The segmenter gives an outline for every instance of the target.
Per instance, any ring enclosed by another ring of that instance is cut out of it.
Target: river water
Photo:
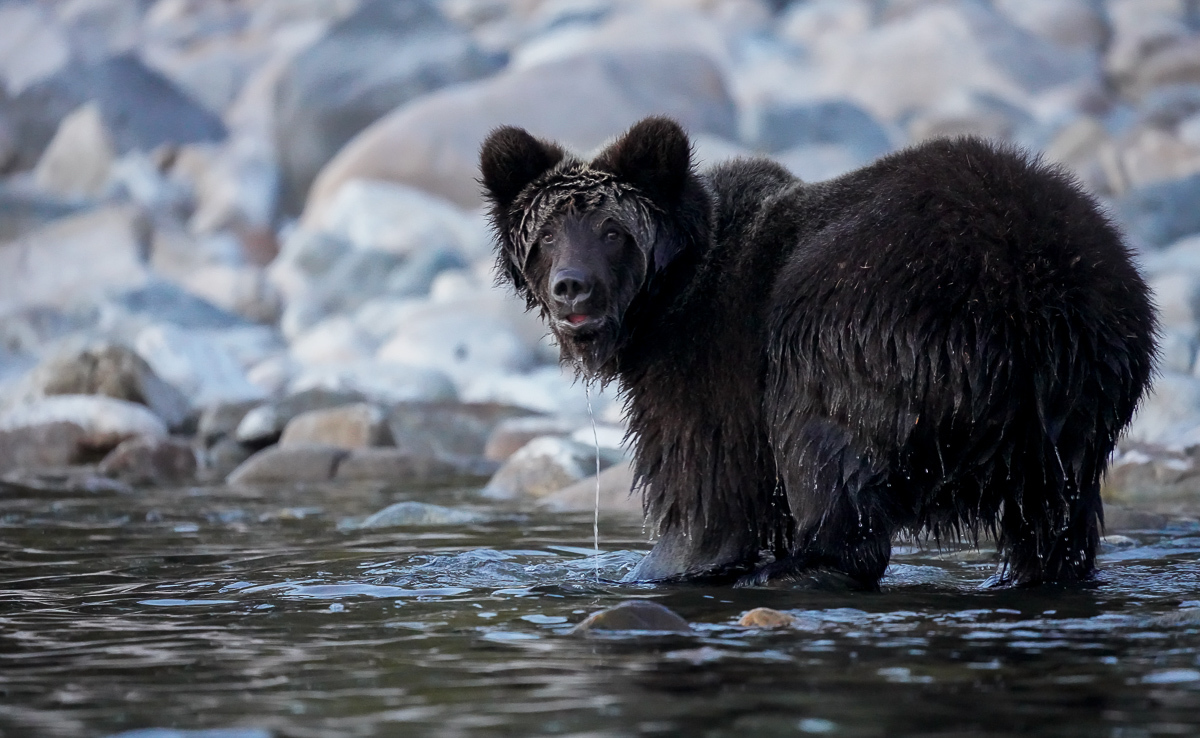
[[[268,736],[801,735],[868,736],[1200,736],[1200,522],[1186,517],[1130,516],[1102,557],[1099,581],[1086,586],[1015,591],[979,590],[994,566],[989,552],[899,546],[882,593],[854,593],[685,587],[644,588],[612,583],[637,562],[647,546],[639,522],[601,518],[601,555],[592,551],[592,514],[546,514],[477,503],[469,491],[416,492],[372,487],[294,488],[260,491],[213,488],[139,492],[38,490],[0,486],[0,735],[261,738]],[[655,598],[695,624],[695,635],[571,635],[571,628],[588,613],[633,597]],[[364,530],[354,524],[368,514],[406,498],[480,511],[482,523]],[[782,632],[737,627],[740,613],[763,605],[796,615],[798,627]]]

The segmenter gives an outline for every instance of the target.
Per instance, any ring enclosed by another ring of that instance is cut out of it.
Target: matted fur
[[[684,132],[666,119],[647,119],[589,163],[516,129],[500,129],[483,145],[483,178],[500,244],[500,273],[534,306],[550,316],[547,277],[528,280],[527,260],[538,230],[557,227],[564,212],[614,211],[637,243],[604,279],[635,273],[641,286],[610,311],[619,317],[589,373],[618,382],[627,404],[638,484],[659,541],[631,576],[635,579],[712,578],[757,583],[833,572],[863,587],[878,586],[896,532],[940,536],[991,531],[1003,549],[999,581],[1024,584],[1085,579],[1092,571],[1102,523],[1099,483],[1119,433],[1126,426],[1152,375],[1156,324],[1146,288],[1117,232],[1067,174],[1009,149],[975,139],[933,140],[831,181],[808,185],[766,159],[733,161],[699,175],[692,169]]]

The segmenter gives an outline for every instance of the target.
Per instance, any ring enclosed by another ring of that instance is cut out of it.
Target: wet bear
[[[1002,559],[993,583],[1023,585],[1082,580],[1092,573],[1103,517],[1099,487],[1111,450],[1145,391],[1154,367],[1156,320],[1148,292],[1116,230],[1067,174],[1006,147],[971,138],[925,142],[828,182],[805,183],[768,159],[735,160],[697,173],[685,132],[672,120],[649,117],[587,162],[516,127],[494,130],[481,149],[482,180],[498,240],[499,273],[545,318],[564,357],[591,381],[616,381],[627,404],[637,484],[658,542],[628,578],[641,581],[702,580],[756,584],[806,581],[824,576],[863,588],[877,588],[897,533],[943,539],[994,534]]]

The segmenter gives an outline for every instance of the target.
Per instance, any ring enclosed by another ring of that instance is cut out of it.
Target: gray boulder
[[[107,397],[92,395],[57,395],[14,406],[0,415],[0,431],[29,432],[52,423],[72,423],[84,431],[78,440],[79,456],[108,452],[127,439],[142,436],[162,438],[167,436],[167,426],[144,405]]]
[[[124,441],[105,456],[96,470],[101,474],[135,486],[164,486],[184,483],[194,480],[197,472],[197,459],[195,451],[187,441],[175,438],[154,438],[140,437]]]
[[[573,632],[577,634],[600,631],[639,631],[689,633],[693,630],[686,620],[670,609],[651,600],[639,599],[626,601],[612,607],[593,613],[575,627]]]
[[[389,447],[355,448],[339,464],[336,471],[336,479],[340,482],[385,482],[391,485],[409,487],[415,486],[430,487],[454,485],[474,485],[494,474],[497,464],[486,460],[467,456],[446,457],[426,452]]]
[[[536,438],[507,459],[482,491],[485,496],[502,499],[543,498],[578,481],[594,475],[596,468],[596,448],[571,440],[552,436]]]
[[[1200,209],[1195,206],[1200,200],[1200,173],[1180,179],[1151,185],[1129,192],[1114,203],[1116,213],[1132,234],[1152,246],[1165,246],[1185,236],[1200,232]]]
[[[232,485],[244,485],[327,482],[333,478],[339,464],[347,455],[347,451],[335,447],[318,445],[283,447],[274,446],[254,454],[228,475],[227,482]]]
[[[313,410],[300,414],[290,420],[285,427],[278,444],[285,448],[298,445],[322,444],[345,449],[392,445],[390,432],[386,423],[386,413],[379,407],[366,403],[356,403],[332,408]]]
[[[29,425],[10,431],[0,431],[0,474],[21,470],[34,470],[66,466],[84,461],[84,441],[86,434],[83,428],[72,422],[54,421],[36,425]]]
[[[287,424],[294,418],[304,413],[316,410],[333,408],[363,401],[363,396],[355,392],[339,392],[320,389],[313,389],[294,394],[285,398],[265,403],[248,412],[237,426],[236,439],[240,442],[255,445],[262,445],[272,443],[278,440]]]
[[[401,403],[394,408],[389,419],[389,426],[396,446],[403,449],[446,457],[466,456],[471,457],[482,457],[489,437],[494,429],[502,422],[508,419],[532,415],[531,411],[507,405],[488,403],[433,402],[429,403]]]

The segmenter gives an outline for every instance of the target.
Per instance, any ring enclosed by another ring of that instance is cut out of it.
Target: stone
[[[767,629],[789,628],[794,624],[795,618],[789,614],[765,607],[759,607],[746,612],[739,618],[738,625],[748,628]]]
[[[197,432],[197,436],[207,447],[211,447],[222,439],[233,437],[239,424],[248,412],[262,404],[260,399],[235,401],[224,401],[212,404],[204,409],[199,418]]]
[[[502,499],[536,499],[545,497],[595,473],[595,449],[581,443],[554,436],[535,438],[506,460],[482,491],[485,496]]]
[[[454,384],[446,374],[434,369],[368,362],[359,364],[304,368],[289,380],[288,391],[298,393],[313,389],[356,395],[373,402],[385,405],[413,402],[456,402],[458,397]]]
[[[153,43],[146,46],[142,57],[149,67],[162,74],[208,110],[219,115],[229,107],[254,69],[267,60],[270,50],[266,45],[244,38],[211,35],[203,43],[183,45]]]
[[[1160,325],[1194,331],[1200,319],[1200,275],[1186,272],[1175,272],[1156,276],[1148,280],[1157,307]]]
[[[356,403],[332,408],[314,410],[299,414],[286,424],[278,445],[284,448],[296,445],[320,444],[346,449],[392,445],[391,435],[386,422],[386,413],[379,407],[366,403]]]
[[[619,515],[640,518],[644,515],[641,494],[633,493],[634,477],[631,465],[626,461],[621,461],[603,470],[599,476],[599,509],[602,515]],[[558,512],[586,512],[595,510],[597,478],[594,474],[547,495],[538,501],[538,506]]]
[[[565,419],[549,416],[534,415],[510,418],[502,421],[493,429],[487,440],[484,450],[484,457],[502,463],[530,441],[540,436],[568,436],[576,427],[575,423]]]
[[[326,233],[308,228],[295,228],[283,239],[279,255],[267,269],[268,278],[283,296],[287,305],[282,321],[285,335],[295,335],[286,326],[289,310],[310,289],[313,282],[333,268],[354,249],[348,242]]]
[[[443,86],[479,77],[495,70],[501,60],[481,53],[468,36],[442,17],[432,2],[413,0],[399,3],[388,0],[365,0],[356,11],[336,24],[321,40],[296,55],[277,84],[275,119],[284,176],[284,206],[288,212],[298,212],[316,172],[354,135],[398,105]]]
[[[462,525],[488,521],[488,516],[471,511],[412,501],[406,501],[393,504],[369,516],[355,527],[359,529],[375,529],[396,527]]]
[[[79,441],[79,449],[89,453],[107,452],[129,438],[141,436],[160,438],[167,436],[167,426],[145,406],[123,400],[93,395],[57,395],[14,406],[0,415],[0,431],[21,431],[53,423],[72,423],[82,429],[83,434]]]
[[[736,138],[736,112],[719,69],[703,54],[678,51],[633,51],[625,53],[595,52],[510,71],[482,81],[458,85],[427,95],[395,110],[357,135],[325,166],[313,184],[304,212],[304,224],[316,223],[343,184],[356,178],[406,183],[473,210],[481,203],[478,182],[478,146],[492,128],[506,124],[525,127],[536,135],[559,141],[577,151],[588,151],[649,114],[671,115],[693,132]]]
[[[1161,331],[1159,338],[1157,370],[1162,371],[1167,371],[1187,374],[1192,373],[1196,355],[1197,343],[1196,331],[1193,326],[1192,330],[1177,328],[1169,328]]]
[[[189,330],[171,325],[152,325],[138,332],[133,346],[159,376],[180,390],[196,411],[221,402],[238,402],[265,398],[264,391],[248,381],[244,370],[230,344],[237,342],[237,336],[222,336],[229,332]]]
[[[1132,442],[1127,439],[1121,444],[1124,448],[1115,456],[1103,481],[1102,492],[1105,502],[1129,504],[1168,501],[1193,498],[1200,493],[1200,466],[1197,462],[1196,447],[1187,450],[1169,449],[1161,446]]]
[[[1105,15],[1100,4],[1086,0],[993,0],[995,7],[1013,23],[1033,34],[1064,47],[1098,52],[1109,34]]]
[[[339,464],[348,455],[345,450],[329,446],[309,445],[284,448],[274,446],[255,453],[226,477],[229,485],[247,485],[297,483],[316,483],[330,481],[334,476]]]
[[[499,424],[509,419],[528,416],[531,412],[521,408],[495,403],[407,402],[396,405],[389,418],[389,427],[396,446],[403,449],[449,457],[461,456],[482,457],[489,437]]]
[[[1153,184],[1128,192],[1114,203],[1115,214],[1125,224],[1129,234],[1151,246],[1165,246],[1183,237],[1200,232],[1200,209],[1193,206],[1200,201],[1200,174],[1195,174],[1181,179]]]
[[[235,437],[240,442],[255,445],[271,444],[278,440],[287,424],[294,418],[304,413],[315,410],[332,408],[360,402],[364,399],[359,393],[330,391],[319,389],[311,389],[260,405],[246,414],[238,425]]]
[[[377,249],[402,256],[409,256],[433,248],[461,252],[465,242],[478,237],[477,230],[469,224],[467,214],[455,204],[413,187],[393,182],[355,179],[345,182],[334,194],[315,225],[322,231],[361,249]]]
[[[162,145],[176,145],[199,141],[219,141],[225,138],[226,130],[220,119],[187,96],[162,75],[146,67],[135,54],[121,54],[90,64],[82,61],[70,64],[51,76],[28,87],[15,97],[0,103],[14,124],[20,144],[19,167],[31,167],[47,146],[60,121],[73,110],[92,100],[98,107],[116,150],[120,155],[131,151],[151,151]]]
[[[849,101],[836,99],[799,103],[775,103],[756,110],[751,130],[747,134],[748,141],[758,149],[768,152],[779,152],[801,146],[840,144],[852,150],[860,159],[869,160],[882,155],[892,148],[888,134],[880,124],[861,107]]]
[[[232,471],[249,459],[256,452],[254,448],[240,443],[230,436],[225,436],[218,440],[200,456],[202,463],[197,475],[198,481],[206,483],[223,483]]]
[[[62,120],[56,133],[39,160],[34,172],[34,182],[41,189],[69,197],[94,197],[101,194],[108,182],[111,169],[116,158],[113,144],[98,107],[93,103],[88,103],[72,112]]]
[[[1123,142],[1119,152],[1121,167],[1126,186],[1133,188],[1143,187],[1163,182],[1169,182],[1200,173],[1200,147],[1186,143],[1170,133],[1156,128],[1145,127],[1136,131]]]
[[[26,187],[0,186],[0,243],[14,241],[43,227],[61,218],[80,213],[92,204],[75,200],[58,197]]]
[[[336,479],[340,482],[386,482],[392,485],[408,488],[414,486],[431,487],[457,485],[475,485],[491,476],[497,468],[496,463],[480,458],[460,455],[454,456],[444,456],[428,452],[388,447],[356,448],[338,465]]]
[[[21,400],[30,401],[40,397],[59,395],[99,395],[141,404],[148,407],[171,428],[181,427],[190,413],[189,401],[180,391],[160,378],[144,359],[127,346],[109,343],[95,343],[78,350],[69,350],[50,357],[37,366],[21,383]]]
[[[1136,66],[1122,87],[1122,91],[1135,100],[1142,100],[1159,88],[1170,86],[1191,86],[1200,84],[1200,40],[1193,38],[1180,39],[1174,43],[1169,43],[1152,52]]]
[[[589,416],[587,391],[591,394],[591,406],[597,421],[620,413],[620,404],[613,391],[593,386],[588,391],[580,384],[571,368],[553,365],[540,367],[525,373],[503,373],[493,370],[467,379],[460,393],[463,400],[471,402],[496,402],[525,408],[532,412],[557,415],[584,423]]]
[[[62,307],[71,302],[108,290],[137,287],[145,283],[148,277],[145,261],[147,235],[145,223],[136,209],[124,206],[111,206],[65,217],[8,243],[0,245],[0,314],[33,305]]]
[[[344,315],[334,315],[323,320],[293,338],[290,349],[291,357],[303,365],[312,367],[360,364],[371,359],[374,348],[370,340],[359,332],[352,318]]]
[[[835,144],[829,145],[819,145],[802,146],[776,154],[772,157],[804,182],[819,182],[829,180],[870,163],[847,147]]]
[[[1029,112],[994,95],[975,92],[971,93],[951,93],[928,108],[916,114],[908,123],[909,139],[914,142],[941,137],[975,136],[1004,140],[1025,139],[1036,124],[1034,118]]]
[[[156,279],[152,279],[136,287],[107,293],[109,302],[123,313],[140,319],[142,323],[168,325],[174,328],[222,331],[254,327],[247,320],[215,305],[207,300],[186,291],[176,284]]]
[[[38,4],[8,3],[0,7],[0,77],[8,96],[15,96],[31,85],[54,74],[67,65],[71,57],[71,47],[64,28],[54,20],[48,8]]]
[[[1164,249],[1141,254],[1140,264],[1143,275],[1150,279],[1178,273],[1200,274],[1200,234],[1182,239]]]
[[[599,631],[635,631],[691,633],[692,629],[688,622],[672,610],[651,600],[638,599],[622,602],[615,606],[593,613],[573,629],[573,633],[578,634]]]
[[[1179,444],[1184,434],[1195,429],[1200,412],[1200,380],[1188,374],[1162,371],[1155,379],[1149,391],[1140,404],[1124,435],[1125,441],[1167,445]]]
[[[44,424],[28,426],[12,431],[0,431],[0,474],[21,470],[34,470],[61,467],[85,461],[83,446],[85,430],[73,422],[49,422]]]
[[[273,324],[278,320],[283,309],[281,297],[272,284],[268,281],[262,268],[250,265],[236,266],[217,264],[210,264],[194,270],[179,280],[180,285],[190,292],[222,309],[256,323]]]
[[[154,438],[138,437],[124,441],[105,456],[98,466],[99,473],[122,481],[134,486],[167,486],[180,484],[194,480],[197,472],[197,460],[195,451],[187,441],[175,438]]]

